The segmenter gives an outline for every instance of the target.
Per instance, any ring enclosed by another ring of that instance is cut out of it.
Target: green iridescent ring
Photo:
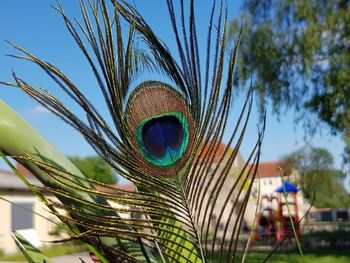
[[[165,168],[171,167],[177,163],[184,155],[187,149],[189,142],[189,126],[185,116],[183,114],[176,112],[171,112],[165,114],[157,115],[143,121],[137,126],[136,133],[138,146],[142,155],[146,161],[155,166]]]

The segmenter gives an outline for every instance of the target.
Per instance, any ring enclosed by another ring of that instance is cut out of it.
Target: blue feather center
[[[175,165],[183,156],[186,151],[188,145],[189,137],[188,125],[184,116],[179,113],[168,113],[151,118],[144,121],[137,127],[137,140],[142,154],[148,162],[159,167],[167,167]]]

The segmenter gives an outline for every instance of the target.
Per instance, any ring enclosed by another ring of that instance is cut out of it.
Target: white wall
[[[19,251],[18,250],[16,245],[12,238],[12,215],[11,204],[0,199],[0,209],[1,213],[0,220],[0,249],[7,254],[15,253]],[[53,229],[55,225],[51,222],[39,216],[34,214],[33,219],[34,229],[38,235],[39,239],[43,246],[49,246],[52,244],[44,242],[56,239],[48,234]],[[33,207],[35,212],[48,218],[53,219],[57,221],[56,217],[47,212],[42,203],[32,196],[25,196],[13,195],[11,196],[1,196],[8,200],[15,203],[34,203]]]
[[[14,243],[12,239],[10,234],[11,232],[11,204],[2,200],[0,200],[0,209],[1,213],[0,222],[0,249],[4,252],[11,252],[15,251]],[[7,199],[10,197],[6,196],[2,196]]]

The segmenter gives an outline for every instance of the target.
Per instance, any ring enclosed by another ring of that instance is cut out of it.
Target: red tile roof
[[[281,175],[279,168],[279,163],[277,162],[268,162],[264,163],[260,163],[258,169],[257,173],[257,177],[261,178],[272,177],[280,177]]]
[[[109,193],[113,193],[113,189],[119,190],[123,190],[129,192],[135,192],[136,190],[136,188],[134,184],[131,183],[127,184],[120,184],[110,185],[108,186],[113,188],[107,188],[102,186],[98,186],[97,184],[96,188],[97,190],[102,192]]]
[[[34,178],[35,176],[26,168],[21,164],[17,162],[16,164],[16,168],[19,172],[19,173],[28,178]]]
[[[117,183],[116,188],[126,191],[131,192],[135,192],[136,190],[136,188],[134,184],[130,183],[128,184],[118,184]]]
[[[214,158],[213,160],[214,162],[218,162],[223,156],[227,147],[228,146],[224,143],[220,143],[219,145],[211,145],[211,142],[210,142],[204,147],[206,148],[202,149],[203,146],[198,148],[200,149],[198,150],[196,155],[198,156],[201,151],[203,151],[200,159],[202,160],[207,153],[208,153],[209,149],[209,147],[213,147],[211,148],[214,149],[217,147],[218,147],[215,152]],[[228,154],[232,153],[233,149],[230,147],[228,150]],[[213,154],[212,152],[211,154]]]

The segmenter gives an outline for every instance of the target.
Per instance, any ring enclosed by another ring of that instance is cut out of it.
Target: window
[[[15,203],[18,205],[11,205],[12,225],[12,229],[14,230],[25,229],[29,229],[34,227],[34,216],[32,212],[34,207],[34,203],[25,202],[19,203]]]
[[[332,215],[330,211],[323,211],[325,212],[321,212],[321,221],[326,221],[331,222],[332,220]]]
[[[349,219],[349,215],[347,211],[345,210],[341,211],[337,211],[336,213],[336,217],[337,221],[348,221]]]

